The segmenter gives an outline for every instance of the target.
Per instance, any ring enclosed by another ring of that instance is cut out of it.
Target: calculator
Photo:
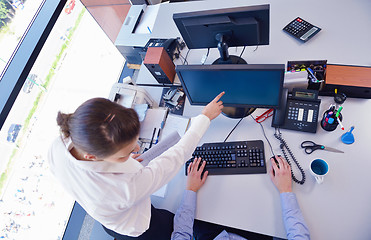
[[[298,39],[304,42],[308,41],[311,38],[319,32],[322,29],[318,27],[313,25],[299,17],[297,17],[287,25],[283,28],[283,30]]]

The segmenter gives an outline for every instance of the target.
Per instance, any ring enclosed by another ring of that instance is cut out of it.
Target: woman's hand
[[[222,111],[223,107],[223,102],[218,100],[226,93],[223,91],[217,96],[207,105],[205,107],[202,112],[202,114],[203,114],[209,118],[211,120],[215,119]]]
[[[131,154],[131,156],[132,158],[138,160],[136,161],[141,162],[144,160],[140,158],[137,158],[142,154]]]

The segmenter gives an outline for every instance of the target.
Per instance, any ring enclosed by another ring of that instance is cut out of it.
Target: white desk
[[[296,194],[313,239],[371,239],[369,224],[371,217],[371,173],[371,157],[367,150],[371,148],[371,131],[369,125],[371,117],[371,100],[361,99],[348,99],[343,105],[344,125],[347,131],[353,124],[356,141],[352,146],[341,143],[340,138],[343,133],[339,128],[333,132],[326,132],[319,126],[316,134],[282,130],[283,135],[305,171],[307,178],[305,185],[293,184],[293,190]],[[328,63],[356,65],[371,65],[371,28],[371,2],[367,0],[345,1],[328,0],[324,1],[317,0],[302,2],[291,0],[282,0],[270,2],[270,46],[261,46],[254,52],[255,47],[247,47],[243,57],[249,63],[286,63],[290,60],[320,60],[327,59]],[[279,237],[286,237],[283,224],[278,193],[267,174],[249,175],[210,176],[198,194],[197,218],[203,220]],[[172,19],[172,14],[176,12],[255,5],[268,3],[271,1],[235,0],[209,0],[181,3],[164,4],[160,7],[151,38],[162,37],[176,37],[180,35]],[[299,42],[281,30],[285,25],[298,16],[322,28],[322,31],[306,43]],[[153,197],[153,202],[156,206],[165,208],[175,212],[180,202],[185,183],[184,167],[170,183],[166,199]],[[267,163],[271,154],[261,128],[248,116],[241,123],[230,137],[229,141],[260,139],[264,141]],[[233,120],[220,115],[212,124],[200,143],[204,142],[223,141],[238,120]],[[329,164],[330,171],[322,185],[318,185],[308,171],[310,160],[323,157]],[[310,140],[343,150],[344,154],[316,151],[310,155],[305,154],[299,143],[305,140]],[[271,119],[262,123],[277,155],[281,154],[278,141],[273,137],[274,129],[270,127]],[[137,82],[144,83],[157,83],[144,65],[141,67]],[[206,53],[206,49],[191,50],[187,59],[191,64],[199,64],[202,55]],[[198,115],[203,107],[190,106],[187,100],[184,115],[190,117]],[[322,101],[320,111],[321,115],[334,100],[329,97],[321,97]],[[218,57],[217,49],[211,49],[206,65]],[[153,97],[159,100],[162,89],[148,88]],[[242,48],[238,48],[235,54],[235,48],[230,48],[230,54],[239,55]],[[253,115],[254,117],[264,110],[257,110]]]

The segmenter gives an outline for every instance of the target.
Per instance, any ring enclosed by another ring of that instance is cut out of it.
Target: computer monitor
[[[221,98],[225,108],[223,111],[224,115],[233,118],[241,118],[247,116],[252,112],[250,108],[278,108],[280,100],[283,85],[285,66],[284,64],[220,64],[216,65],[180,65],[175,68],[189,101],[193,105],[206,105],[221,92],[225,90],[225,95]]]
[[[228,47],[244,46],[269,45],[269,14],[270,4],[262,5],[212,10],[179,13],[173,14],[173,19],[189,49],[210,48],[218,47],[221,56],[214,63],[226,64],[247,63],[238,56],[229,56]]]

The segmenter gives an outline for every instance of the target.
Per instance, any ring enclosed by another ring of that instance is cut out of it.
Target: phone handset
[[[286,115],[286,109],[288,93],[288,89],[287,88],[283,88],[279,105],[279,108],[275,109],[274,111],[272,123],[272,127],[278,127],[283,125],[285,121]]]

